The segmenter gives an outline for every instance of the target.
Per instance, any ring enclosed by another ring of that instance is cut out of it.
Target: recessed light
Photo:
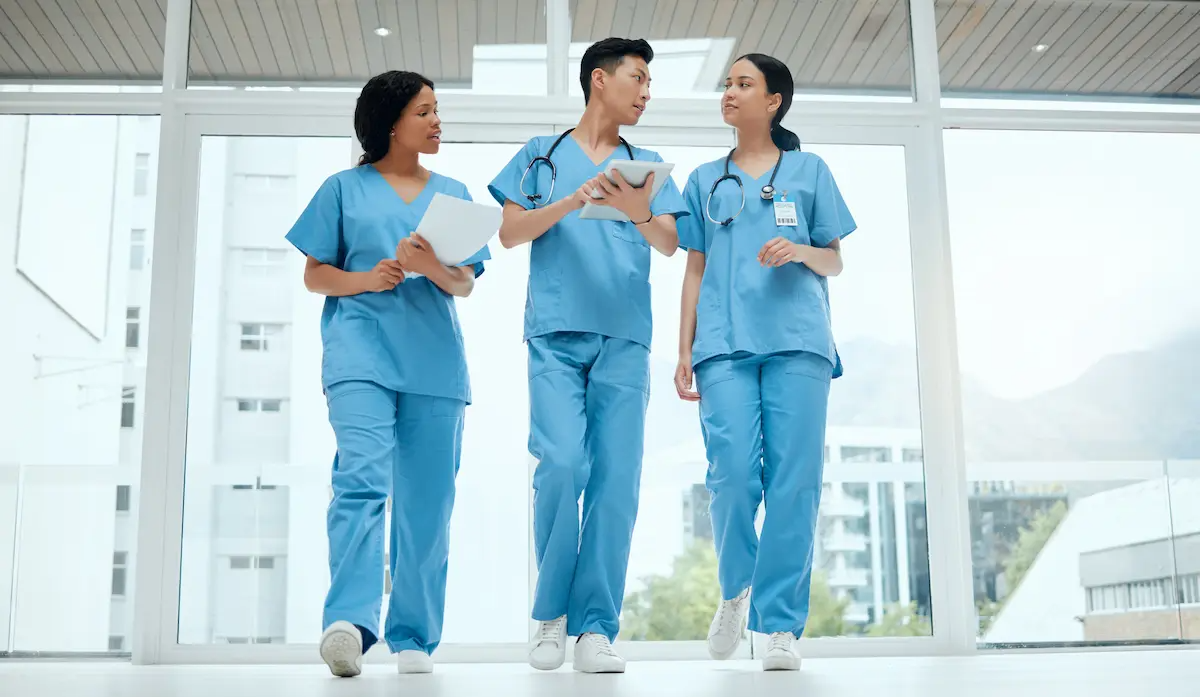
[[[1032,49],[1033,52],[1038,53],[1043,53],[1048,50],[1049,46],[1046,44],[1036,44]]]
[[[377,36],[384,37],[391,35],[391,30],[385,27],[379,27],[374,30],[374,32]]]

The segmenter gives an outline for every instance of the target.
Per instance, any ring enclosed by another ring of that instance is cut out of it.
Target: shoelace
[[[790,651],[794,637],[789,633],[780,632],[771,634],[768,649],[768,651],[781,650],[786,651]]]
[[[542,622],[540,628],[538,639],[538,643],[552,643],[556,645],[561,641],[563,627],[563,623],[559,621],[552,621],[550,622]]]
[[[615,657],[616,654],[607,636],[598,634],[592,634],[593,640],[597,650],[597,652],[603,655]]]
[[[737,616],[741,605],[747,598],[743,596],[729,600],[722,601],[718,614],[718,624],[724,627],[728,627]]]

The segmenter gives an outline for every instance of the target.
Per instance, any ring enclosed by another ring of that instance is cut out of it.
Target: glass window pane
[[[808,636],[912,636],[930,634],[930,596],[923,465],[919,459],[901,464],[901,451],[920,452],[921,436],[916,361],[904,149],[892,146],[813,144],[807,147],[827,160],[861,228],[845,240],[846,270],[830,283],[833,321],[846,374],[831,385],[826,441],[831,461],[826,464],[815,546],[812,611],[807,630]],[[639,510],[627,576],[621,638],[632,640],[705,640],[719,599],[709,493],[705,486],[707,459],[695,406],[680,401],[673,389],[651,389]],[[684,264],[654,256],[651,271],[655,329],[651,355],[651,384],[670,387],[678,358],[679,299]],[[726,147],[648,146],[676,165],[673,175],[681,186],[694,167],[727,154]]]
[[[57,115],[0,115],[0,248],[0,281],[19,339],[0,342],[0,381],[11,394],[21,396],[0,406],[0,584],[0,651],[105,652],[109,637],[130,635],[133,598],[113,598],[114,551],[125,553],[126,595],[131,595],[136,558],[137,516],[127,491],[139,480],[142,433],[138,392],[143,390],[145,365],[136,352],[126,352],[126,309],[140,306],[141,331],[145,332],[150,275],[129,270],[131,230],[144,230],[141,243],[148,254],[153,240],[154,198],[135,196],[135,155],[158,145],[158,117],[144,121],[135,116]],[[64,203],[63,162],[71,162],[70,205]],[[71,2],[62,8],[90,33],[93,26],[70,7],[88,3]],[[20,5],[35,14],[37,2]],[[147,163],[152,178],[157,158]]]
[[[1109,2],[1105,0],[936,0],[937,30],[943,95],[959,97],[1056,98],[1066,95],[1099,98],[1125,97],[1200,97],[1200,4],[1162,0],[1139,2]]]
[[[329,475],[336,447],[319,381],[322,351],[320,332],[321,299],[302,287],[303,257],[293,251],[280,261],[268,256],[327,175],[349,166],[350,143],[345,139],[205,137],[202,142],[198,247],[207,258],[230,260],[231,268],[197,267],[189,404],[188,447],[179,640],[183,643],[213,643],[232,637],[270,637],[273,642],[313,644],[321,634],[321,609],[329,581],[325,520],[330,498]],[[528,265],[528,253],[492,248],[496,258],[473,296],[458,305],[472,373],[472,427],[466,429],[452,528],[453,545],[443,642],[448,643],[524,642],[528,631],[528,501],[527,409],[512,401],[524,399],[524,347],[521,341],[521,316]],[[426,166],[466,182],[476,200],[488,200],[486,184],[520,146],[444,143],[439,155],[425,159]],[[288,196],[263,206],[261,193],[239,192],[238,174],[290,174],[294,186]],[[242,323],[260,324],[272,352],[241,351]],[[216,472],[235,472],[239,482],[261,480],[261,490],[210,487]],[[262,260],[280,264],[284,273],[268,277],[247,268],[250,249]],[[279,414],[260,414],[273,401],[281,408],[285,398],[289,409]],[[227,556],[231,550],[245,560],[234,574]],[[244,390],[277,398],[242,397]]]
[[[54,3],[4,3],[4,41],[7,50],[0,50],[0,82],[62,80],[103,82],[108,84],[100,88],[90,85],[61,85],[61,91],[114,91],[116,86],[140,83],[161,83],[163,71],[163,44],[165,29],[165,2],[106,2],[99,0],[59,0]]]
[[[436,83],[439,89],[495,94],[545,95],[547,86],[545,0],[475,0],[466,4],[433,0],[299,0],[257,4],[257,11],[247,13],[239,0],[213,0],[193,4],[188,86],[195,88],[347,89],[357,92],[370,76],[400,68],[419,72]]]
[[[1182,465],[1200,455],[1194,432],[1200,345],[1200,294],[1195,292],[1193,260],[1200,255],[1200,240],[1194,233],[1192,165],[1200,156],[1200,135],[1165,134],[949,130],[945,136],[960,361],[977,602],[992,620],[981,622],[981,640],[990,644],[1178,640],[1181,626],[1174,602],[1145,614],[1130,607],[1152,602],[1140,587],[1173,578],[1196,553],[1187,541],[1199,531],[1190,517],[1178,514],[1200,505],[1197,472]],[[1088,589],[1101,590],[1104,615],[1088,614]],[[1167,461],[1184,463],[1168,472]]]
[[[610,36],[649,39],[656,54],[651,65],[652,95],[660,97],[703,97],[721,93],[728,70],[737,57],[753,52],[770,54],[790,66],[798,98],[835,99],[911,100],[911,48],[907,2],[903,0],[860,0],[776,2],[772,0],[698,0],[689,3],[670,0],[639,0],[635,3],[612,0],[570,0],[572,28],[569,69],[572,94],[583,94],[578,75],[583,54],[589,44]]]

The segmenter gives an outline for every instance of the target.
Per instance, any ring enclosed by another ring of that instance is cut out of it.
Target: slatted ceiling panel
[[[1022,21],[1033,6],[1033,0],[1018,0],[1005,6],[995,5],[991,14],[998,15],[1003,11],[998,20],[990,29],[987,35],[960,66],[957,72],[952,75],[942,74],[942,84],[957,87],[970,84],[989,57],[995,56],[998,49],[1010,35],[1015,27]]]
[[[649,0],[639,0],[636,4],[636,8],[631,25],[622,33],[613,32],[612,36],[641,36],[644,32],[644,28],[650,26],[653,20],[656,3]],[[586,34],[575,40],[582,41],[596,40],[603,37]]]
[[[1142,58],[1125,76],[1116,78],[1108,83],[1114,85],[1113,90],[1135,91],[1145,84],[1145,79],[1149,72],[1161,64],[1165,56],[1171,55],[1187,42],[1189,37],[1197,36],[1200,31],[1200,10],[1184,10],[1192,15],[1185,20],[1180,16],[1181,21],[1173,25],[1176,30],[1161,42],[1156,42]]]
[[[416,11],[412,18],[417,35],[413,45],[420,48],[419,62],[421,66],[419,71],[430,77],[443,75],[440,55],[438,49],[437,18],[437,0],[417,0]]]
[[[517,11],[517,0],[496,0],[495,23],[495,31],[493,44],[508,44],[513,43],[516,35]]]
[[[1097,90],[1105,84],[1114,85],[1131,72],[1138,63],[1137,57],[1144,51],[1149,49],[1155,37],[1161,37],[1160,44],[1166,37],[1166,30],[1172,22],[1186,23],[1180,16],[1184,8],[1180,5],[1166,5],[1162,6],[1152,6],[1155,10],[1153,18],[1130,40],[1119,45],[1119,49],[1109,60],[1106,65],[1082,86],[1083,90],[1091,92]]]
[[[760,40],[761,52],[770,55],[777,55],[779,46],[783,33],[796,9],[798,3],[788,2],[777,3]]]
[[[1050,49],[1029,73],[1023,85],[1025,89],[1041,85],[1047,86],[1060,71],[1069,58],[1088,44],[1080,42],[1102,19],[1102,15],[1108,8],[1094,5],[1086,8],[1063,34],[1061,39],[1050,45]],[[1045,60],[1048,56],[1052,60]]]
[[[163,60],[163,42],[155,32],[151,21],[157,21],[157,7],[154,8],[154,14],[146,15],[146,9],[139,0],[119,0],[122,4],[122,9],[140,44],[149,61],[150,66],[154,73],[161,73]],[[162,20],[165,26],[165,16]]]
[[[1072,74],[1086,63],[1088,56],[1115,24],[1121,22],[1121,14],[1127,7],[1111,5],[1102,9],[1091,23],[1069,48],[1068,53],[1054,63],[1038,82],[1042,89],[1049,92],[1060,92]]]
[[[43,37],[37,30],[25,13],[24,9],[15,3],[8,3],[6,11],[12,26],[25,40],[26,44],[41,65],[49,72],[59,72],[63,69],[61,64]]]
[[[581,33],[588,31],[598,31],[594,24],[596,5],[596,0],[577,0],[570,9],[570,15],[572,23],[572,34]]]
[[[613,35],[612,30],[613,21],[616,14],[619,3],[615,0],[611,0],[599,4],[596,9],[595,19],[593,25],[597,35],[609,36]]]
[[[137,0],[137,4],[155,39],[158,47],[157,54],[162,54],[165,43],[165,0]]]
[[[238,0],[237,8],[249,40],[250,46],[263,76],[270,78],[277,78],[281,76],[280,61],[280,55],[271,44],[259,5],[252,0]]]
[[[697,2],[691,14],[686,32],[687,37],[700,37],[705,36],[705,32],[711,21],[716,11],[717,7],[715,2],[710,1],[706,2]]]
[[[866,52],[848,76],[839,75],[834,77],[842,84],[881,84],[870,80],[870,76],[875,75],[889,45],[898,34],[902,32],[907,37],[907,10],[905,0],[897,0],[876,37],[868,43]]]
[[[299,65],[281,14],[275,0],[265,0],[258,7],[262,30],[264,36],[263,45],[268,47],[273,55],[274,67],[278,76],[303,74]],[[303,37],[301,33],[297,38]]]
[[[1009,68],[990,80],[987,84],[1000,91],[1014,91],[1027,74],[1044,59],[1044,55],[1032,51],[1033,47],[1040,44],[1050,45],[1058,40],[1078,15],[1082,14],[1082,8],[1063,5],[1052,5],[1026,39],[1024,44],[1013,51],[1020,58]]]
[[[734,52],[734,56],[742,55],[756,51],[768,21],[773,8],[773,3],[755,2],[749,21],[745,29],[739,36],[740,40]]]
[[[1105,32],[1092,48],[1082,65],[1061,75],[1056,90],[1061,91],[1079,90],[1106,67],[1122,46],[1127,46],[1152,20],[1159,10],[1148,5],[1144,6],[1129,5]]]
[[[539,11],[538,0],[518,0],[518,12],[516,32],[516,43],[528,44],[533,43],[536,30],[536,25]]]
[[[985,6],[980,5],[978,14],[969,14],[960,27],[964,30],[955,38],[960,38],[952,55],[941,61],[942,80],[943,84],[957,77],[965,64],[979,51],[980,47],[1011,8],[1011,3],[999,0],[990,2]]]
[[[460,18],[457,11],[457,4],[451,1],[444,0],[436,4],[438,8],[437,19],[438,33],[440,37],[440,56],[442,64],[440,74],[457,76],[461,75],[460,68],[460,57],[458,53],[458,35]]]
[[[60,24],[51,19],[61,17],[61,13],[56,6],[49,8],[40,7],[29,0],[17,3],[18,7],[25,12],[30,21],[58,59],[59,63],[65,71],[82,71],[83,67],[78,57],[70,50],[68,42],[64,39]],[[65,18],[61,21],[65,24]]]
[[[893,18],[896,4],[895,0],[880,0],[868,8],[853,37],[845,54],[835,62],[836,66],[828,77],[828,81],[833,84],[850,84],[851,77],[867,57],[868,51],[877,44],[883,44],[882,37],[885,28]]]
[[[1031,51],[1027,44],[1030,36],[1040,35],[1036,28],[1047,20],[1047,12],[1049,5],[1030,0],[1026,2],[1020,17],[1006,34],[993,51],[988,54],[979,66],[966,80],[975,84],[990,84],[998,76],[1006,74],[1010,67]]]
[[[809,84],[814,70],[806,73],[805,66],[810,66],[815,55],[814,51],[819,38],[826,29],[827,22],[835,9],[835,2],[822,0],[816,4],[803,31],[799,37],[790,57],[786,62],[790,69],[797,84]]]
[[[1147,70],[1144,74],[1135,84],[1135,88],[1156,88],[1165,83],[1169,86],[1172,73],[1184,70],[1190,66],[1200,55],[1200,28],[1195,28],[1196,22],[1189,22],[1190,30],[1185,39],[1181,36],[1178,42],[1173,40],[1167,49],[1160,52],[1160,60],[1149,65]]]
[[[796,3],[786,20],[779,24],[780,30],[779,36],[776,38],[774,47],[766,53],[775,56],[786,64],[797,44],[798,37],[802,34],[805,26],[812,11],[812,5],[808,3]]]
[[[855,59],[863,53],[865,42],[858,38],[875,9],[876,0],[860,0],[849,7],[849,13],[832,44],[836,47],[844,47],[844,50],[833,50],[828,52],[816,74],[816,83],[821,84],[834,84],[834,76],[843,61]],[[871,30],[867,29],[869,35]]]
[[[121,47],[129,58],[132,65],[140,72],[153,67],[146,51],[137,37],[132,23],[116,0],[98,0],[99,9],[110,25],[114,34],[121,42]],[[161,64],[158,71],[161,72]]]
[[[1164,72],[1162,76],[1149,83],[1148,87],[1159,92],[1172,92],[1192,85],[1191,77],[1196,70],[1200,61],[1200,46],[1196,46],[1181,60],[1176,62]]]
[[[364,34],[360,15],[363,3],[338,3],[339,18],[343,35],[345,39],[350,66],[350,71],[348,77],[369,75],[373,74],[370,70],[367,52],[367,45],[374,39],[379,38],[371,34]],[[253,2],[257,0],[242,0]]]
[[[700,33],[704,36],[720,36],[719,32],[728,31],[732,28],[738,3],[734,0],[717,0],[714,4],[713,14],[709,20],[707,29],[700,27]]]
[[[817,79],[817,74],[823,62],[834,49],[834,42],[841,27],[856,3],[850,2],[833,2],[831,10],[822,25],[822,29],[813,41],[811,50],[806,57],[804,63],[792,66],[796,84],[798,88],[821,87]]]

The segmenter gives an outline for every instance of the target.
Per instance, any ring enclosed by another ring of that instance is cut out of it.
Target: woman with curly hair
[[[331,585],[324,605],[321,656],[336,676],[349,677],[360,674],[362,654],[381,637],[397,656],[400,673],[431,672],[443,622],[450,526],[466,405],[471,401],[463,341],[455,308],[455,298],[469,296],[489,254],[486,247],[458,267],[443,266],[415,229],[436,192],[471,200],[465,184],[421,167],[418,156],[439,151],[441,128],[432,81],[412,72],[392,71],[370,79],[358,99],[353,122],[364,153],[358,166],[333,175],[323,183],[286,238],[307,257],[303,280],[308,290],[326,296],[321,322],[323,347],[322,382],[337,446],[332,475],[333,497],[327,515]],[[386,620],[380,636],[384,526],[388,496],[393,498],[390,542],[391,592]]]

